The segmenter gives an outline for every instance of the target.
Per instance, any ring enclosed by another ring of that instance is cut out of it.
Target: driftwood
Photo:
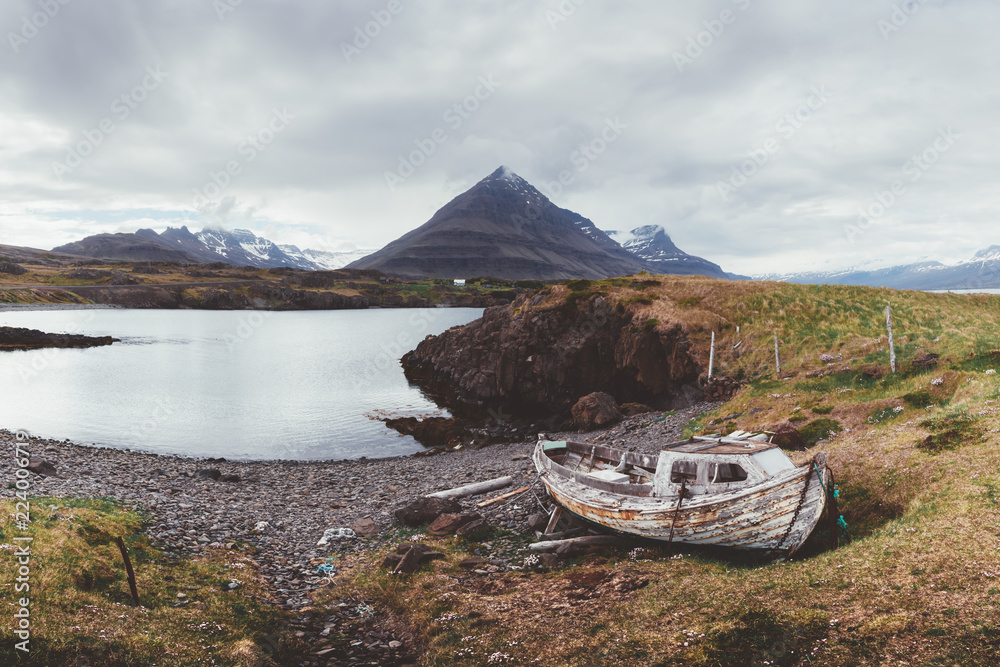
[[[482,482],[474,483],[443,491],[427,494],[426,497],[433,498],[451,499],[480,494],[500,489],[509,486],[514,482],[511,476],[506,476]]]
[[[489,506],[510,498],[526,491],[530,489],[530,486],[526,486],[519,489],[479,503],[476,506],[480,508]]]
[[[536,539],[541,540],[545,539],[549,541],[556,541],[568,538],[581,536],[587,533],[587,528],[583,527],[579,527],[553,533],[546,534],[538,530],[535,531]]]
[[[609,546],[625,544],[627,540],[621,537],[610,535],[592,535],[561,540],[537,542],[529,545],[529,549],[533,551],[552,551],[564,545],[572,545],[576,547],[603,546]]]

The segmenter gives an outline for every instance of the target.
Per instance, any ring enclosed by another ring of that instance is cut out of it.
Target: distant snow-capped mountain
[[[56,251],[104,259],[141,261],[222,262],[236,265],[263,268],[289,267],[310,270],[329,270],[341,268],[353,261],[370,253],[367,249],[345,252],[333,252],[299,248],[293,245],[278,245],[247,230],[204,229],[196,234],[183,225],[181,228],[168,228],[160,234],[151,229],[141,229],[133,234],[104,234],[88,237],[80,241],[62,246]]]
[[[641,260],[646,269],[652,273],[659,274],[698,275],[720,278],[728,278],[727,274],[717,265],[709,261],[682,251],[674,244],[661,225],[648,225],[633,229],[629,232],[609,231],[607,235]]]
[[[900,289],[931,290],[991,289],[1000,287],[1000,246],[996,245],[979,251],[970,259],[956,264],[947,265],[937,261],[923,260],[908,264],[889,266],[861,266],[838,270],[806,272],[786,274],[769,274],[754,276],[754,280],[771,280],[803,284],[829,284],[879,286]]]

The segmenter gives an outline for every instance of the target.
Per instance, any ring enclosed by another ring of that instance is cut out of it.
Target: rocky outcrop
[[[585,299],[571,297],[566,287],[556,286],[551,294],[523,295],[512,304],[487,309],[481,319],[428,338],[401,359],[407,377],[457,414],[482,419],[510,413],[520,417],[548,417],[555,413],[568,416],[571,406],[582,396],[599,390],[622,402],[640,402],[659,408],[683,405],[700,396],[694,386],[702,368],[690,352],[691,345],[683,323],[651,319],[612,298],[591,292]]]
[[[15,263],[4,261],[0,261],[0,273],[11,275],[22,275],[28,272],[25,268]]]
[[[0,350],[22,350],[48,348],[82,348],[109,345],[120,340],[108,336],[94,337],[77,334],[54,334],[32,329],[9,327],[0,327]]]

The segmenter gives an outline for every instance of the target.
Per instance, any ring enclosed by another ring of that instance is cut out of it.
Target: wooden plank
[[[530,489],[530,486],[526,486],[513,491],[509,492],[500,496],[478,503],[476,506],[480,508],[489,506],[510,498],[526,491]]]
[[[514,482],[511,476],[506,476],[482,482],[470,484],[443,491],[428,494],[426,497],[448,499],[457,498],[485,493],[509,486]]]
[[[551,515],[548,523],[546,527],[544,532],[547,534],[552,533],[556,527],[562,515],[563,509],[561,506],[556,506]]]

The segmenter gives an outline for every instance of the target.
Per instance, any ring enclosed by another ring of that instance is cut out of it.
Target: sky
[[[316,0],[4,0],[0,16],[0,243],[47,249],[91,234],[173,226],[247,228],[276,242],[329,251],[381,246],[427,221],[439,207],[505,164],[562,206],[583,214],[607,231],[661,224],[680,248],[741,274],[756,274],[904,263],[926,258],[955,263],[998,243],[1000,111],[1000,3],[983,0],[870,1],[728,0],[695,3],[577,0],[341,0],[335,3]]]

